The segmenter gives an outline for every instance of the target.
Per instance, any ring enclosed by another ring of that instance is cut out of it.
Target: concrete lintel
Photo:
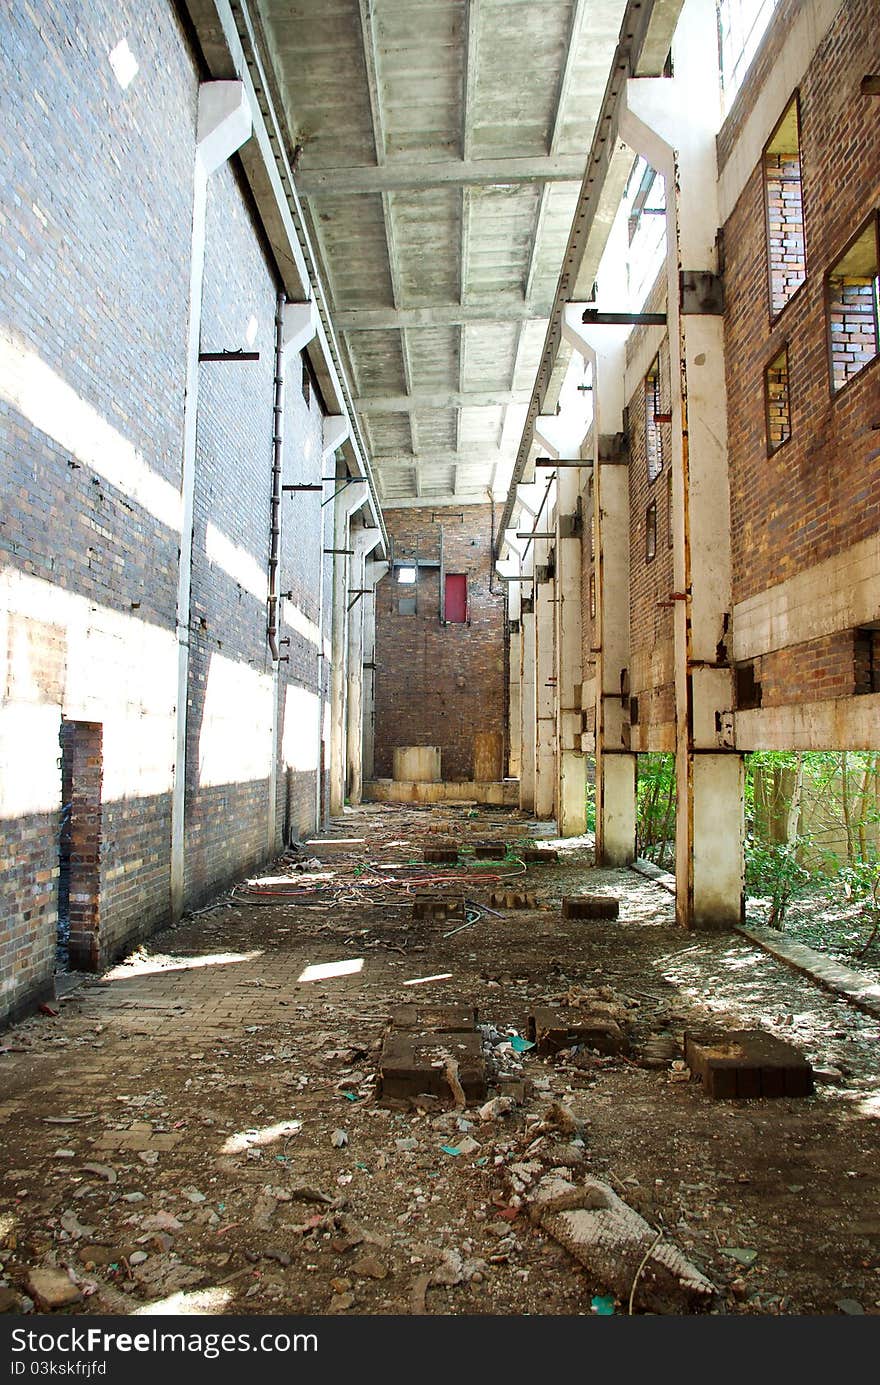
[[[341,414],[324,416],[322,424],[322,455],[324,459],[331,455],[344,444],[351,434],[351,425],[347,415]]]
[[[251,110],[242,81],[214,81],[200,84],[198,100],[197,156],[202,169],[209,176],[216,171],[252,136]]]
[[[301,352],[316,336],[318,325],[318,315],[317,306],[313,298],[303,302],[289,302],[284,305],[282,316],[282,346],[285,354]]]

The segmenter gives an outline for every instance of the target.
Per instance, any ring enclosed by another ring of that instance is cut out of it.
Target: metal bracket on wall
[[[723,281],[720,275],[711,272],[681,270],[680,275],[680,301],[682,314],[699,315],[721,315],[724,311],[724,298]]]
[[[587,325],[605,325],[666,326],[668,316],[664,313],[601,312],[594,308],[586,308],[582,316],[582,322]]]
[[[235,362],[256,361],[260,360],[260,353],[237,350],[229,350],[216,352],[199,352],[199,362]]]
[[[323,491],[323,483],[299,483],[297,484],[286,484],[281,487],[282,492],[319,491]]]

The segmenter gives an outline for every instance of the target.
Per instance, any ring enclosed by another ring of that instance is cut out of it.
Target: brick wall
[[[100,794],[93,754],[71,760],[70,796],[92,805],[73,828],[70,893],[72,962],[101,965],[169,920],[170,847],[177,683],[176,615],[183,424],[198,74],[188,43],[168,0],[77,0],[66,6],[11,0],[0,24],[0,81],[5,96],[0,146],[0,700],[0,1023],[53,990],[58,905],[62,795],[59,736],[63,721],[89,726],[100,749]],[[202,349],[240,347],[253,316],[259,363],[201,365],[195,503],[186,781],[188,901],[193,904],[267,856],[273,681],[266,640],[275,283],[243,189],[231,165],[211,177],[208,204]],[[285,498],[280,589],[292,592],[280,633],[291,641],[277,681],[279,743],[276,844],[287,823],[302,832],[314,827],[321,552],[319,496]],[[303,400],[300,361],[292,361],[286,395],[285,481],[320,475],[321,405]],[[124,39],[139,67],[127,85],[116,77],[109,56]],[[312,695],[313,733],[303,738],[288,733],[303,711],[302,695]],[[76,919],[76,865],[98,880]]]
[[[628,402],[630,537],[630,693],[638,702],[638,722],[631,727],[631,748],[645,750],[667,748],[667,731],[674,719],[674,678],[672,657],[673,613],[667,599],[674,588],[668,489],[672,460],[672,424],[658,421],[651,414],[668,417],[671,406],[670,361],[668,339],[662,339],[656,388],[648,388],[640,381]],[[648,297],[644,311],[663,312],[666,304],[664,270]],[[647,507],[655,506],[656,526],[656,550],[653,559],[647,558]],[[627,341],[627,358],[630,363],[643,349],[645,330],[637,328]],[[648,442],[653,443],[654,455],[661,467],[652,466],[654,480],[649,473]]]
[[[880,372],[876,359],[834,395],[829,370],[825,278],[880,199],[880,137],[876,100],[859,95],[860,78],[880,64],[880,28],[873,0],[850,0],[840,11],[812,61],[799,88],[801,165],[807,276],[804,285],[771,325],[767,289],[767,256],[762,169],[757,165],[725,227],[727,388],[731,491],[734,600],[739,602],[874,534],[880,523],[880,436],[872,426],[880,416]],[[783,0],[758,58],[718,139],[719,156],[723,165],[798,6]],[[791,438],[768,459],[766,446],[763,379],[765,367],[788,344]],[[808,665],[791,667],[787,700],[797,700],[810,687]],[[791,91],[780,92],[779,116],[789,103]]]
[[[469,780],[474,772],[474,738],[481,733],[497,733],[504,724],[504,594],[499,581],[489,593],[491,554],[490,510],[488,506],[464,506],[462,523],[453,509],[435,511],[443,534],[446,573],[467,573],[470,624],[439,624],[439,575],[436,569],[422,570],[418,585],[417,614],[399,614],[399,601],[413,594],[413,588],[397,584],[389,573],[377,588],[376,716],[376,777],[392,777],[394,746],[439,745],[444,780]],[[438,558],[439,530],[428,509],[387,511],[386,522],[397,559],[413,554],[417,543],[421,558]]]

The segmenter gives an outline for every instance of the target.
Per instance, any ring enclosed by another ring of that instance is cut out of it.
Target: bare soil
[[[366,838],[365,845],[303,871],[289,858],[266,871],[262,893],[237,891],[153,939],[100,978],[87,979],[58,1003],[58,1017],[40,1015],[0,1035],[0,1289],[6,1308],[32,1311],[31,1271],[54,1266],[68,1275],[82,1295],[67,1313],[472,1314],[589,1314],[606,1288],[512,1204],[506,1169],[521,1157],[550,1101],[561,1100],[585,1126],[582,1171],[601,1178],[685,1253],[718,1289],[709,1312],[746,1315],[876,1313],[880,1310],[880,1084],[877,1022],[784,967],[736,934],[686,934],[675,926],[670,894],[629,870],[594,870],[590,842],[560,843],[560,864],[520,867],[513,859],[452,868],[414,866],[426,844],[503,837],[516,845],[547,830],[503,809],[371,807],[346,811],[334,835]],[[499,1050],[500,1068],[526,1083],[523,1104],[491,1121],[424,1098],[389,1109],[375,1098],[379,1050],[392,1006],[414,1000],[475,1003],[482,1024],[523,1035],[533,1006],[567,1000],[599,986],[625,1016],[630,1052],[615,1057],[575,1048],[547,1058]],[[810,1098],[712,1101],[680,1067],[683,1033],[709,1026],[764,1029],[792,1042],[827,1073]],[[541,908],[486,913],[448,937],[453,924],[412,920],[411,894],[428,875],[453,882],[472,901],[486,905],[492,890],[528,890],[544,900]],[[560,898],[583,891],[613,893],[621,900],[617,922],[561,920]],[[478,1145],[467,1154],[445,1153],[468,1138]]]

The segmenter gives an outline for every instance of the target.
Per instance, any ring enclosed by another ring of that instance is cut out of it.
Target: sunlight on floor
[[[189,1292],[181,1291],[133,1310],[131,1315],[138,1316],[173,1315],[210,1315],[223,1313],[233,1298],[232,1290],[222,1287],[213,1287]]]
[[[451,979],[453,975],[452,973],[443,973],[430,976],[406,980],[402,984],[406,986],[413,986]]]
[[[359,973],[363,968],[364,958],[357,958],[338,962],[307,965],[303,971],[297,979],[298,983],[317,981],[347,975]]]
[[[286,1120],[273,1125],[238,1132],[227,1139],[221,1149],[221,1154],[226,1155],[240,1154],[251,1148],[267,1146],[284,1137],[299,1133],[302,1128],[302,1122],[298,1120]]]
[[[128,979],[135,975],[139,976],[171,971],[188,970],[220,965],[227,965],[255,961],[263,955],[262,949],[246,953],[218,953],[189,958],[181,958],[168,955],[154,955],[141,959],[134,957],[120,963],[104,974],[104,980],[119,980]]]

